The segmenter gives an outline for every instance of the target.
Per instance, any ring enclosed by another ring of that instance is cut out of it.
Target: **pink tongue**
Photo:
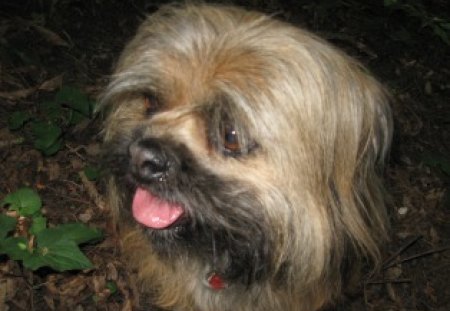
[[[138,188],[135,193],[132,205],[132,212],[135,219],[140,223],[148,227],[156,229],[163,229],[173,224],[176,220],[180,218],[184,211],[182,207],[176,204],[170,203],[154,196],[149,192],[141,188]]]

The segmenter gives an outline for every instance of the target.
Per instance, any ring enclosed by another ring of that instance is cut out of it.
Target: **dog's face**
[[[164,260],[194,262],[207,272],[214,271],[231,286],[235,283],[249,285],[280,281],[288,286],[301,281],[296,287],[306,286],[325,279],[327,273],[338,274],[345,256],[343,249],[379,256],[374,235],[385,236],[385,215],[375,167],[384,157],[391,135],[390,115],[383,91],[356,63],[311,34],[258,14],[231,8],[198,6],[164,9],[144,22],[121,56],[111,83],[104,95],[103,105],[109,111],[105,126],[105,139],[108,163],[114,173],[110,195],[120,211],[121,222],[125,222],[146,239],[144,244]]]

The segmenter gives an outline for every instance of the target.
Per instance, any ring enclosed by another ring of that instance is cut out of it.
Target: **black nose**
[[[164,180],[169,169],[169,160],[160,143],[152,139],[144,139],[133,142],[129,147],[129,152],[131,168],[132,173],[139,179],[147,182]]]

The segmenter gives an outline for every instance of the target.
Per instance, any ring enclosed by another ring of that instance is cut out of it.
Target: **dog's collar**
[[[221,275],[214,271],[213,271],[209,273],[206,278],[206,282],[208,287],[215,291],[219,291],[228,287],[228,285],[225,281]]]
[[[211,289],[215,291],[219,291],[225,289],[228,285],[223,278],[221,274],[217,272],[217,268],[219,265],[219,258],[216,251],[216,244],[215,240],[214,233],[212,235],[212,256],[213,254],[212,263],[212,269],[206,276],[206,285]]]

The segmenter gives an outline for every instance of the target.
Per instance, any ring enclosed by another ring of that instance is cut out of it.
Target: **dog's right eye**
[[[222,126],[221,132],[223,148],[224,148],[224,153],[227,155],[236,156],[241,154],[241,146],[239,141],[238,132],[233,126],[229,124],[224,124],[226,125]]]
[[[146,116],[151,116],[155,114],[160,108],[160,104],[159,101],[155,95],[151,94],[144,94],[144,111]]]

